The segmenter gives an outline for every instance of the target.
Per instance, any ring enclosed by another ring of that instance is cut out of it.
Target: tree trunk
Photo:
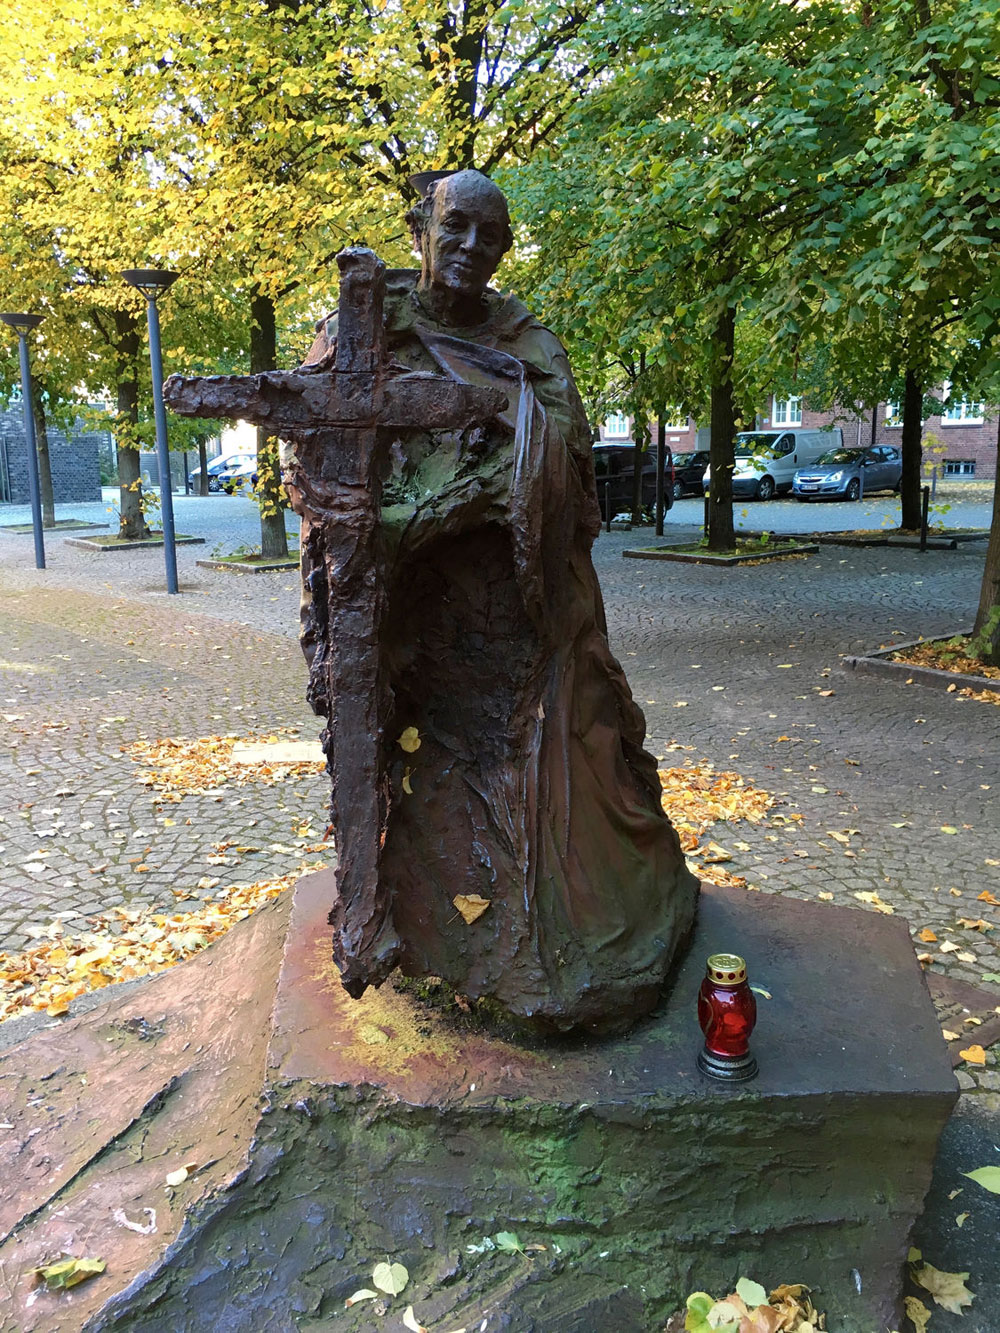
[[[198,496],[206,496],[209,494],[208,483],[208,464],[206,442],[204,439],[199,439],[198,444],[199,472]]]
[[[138,320],[131,310],[116,310],[114,314],[117,387],[117,412],[115,425],[120,493],[120,537],[138,541],[150,535],[143,513],[138,430],[138,356],[141,341]]]
[[[732,381],[735,326],[735,309],[728,305],[720,314],[713,335],[713,358],[714,368],[710,392],[710,488],[708,547],[710,551],[725,551],[734,549],[735,539],[732,503],[732,480],[734,461],[735,418]]]
[[[994,487],[993,506],[991,528],[977,614],[974,629],[977,642],[972,646],[975,654],[987,665],[1000,666],[1000,475],[996,476]],[[998,419],[997,436],[997,472],[1000,474],[1000,419]]]
[[[262,556],[271,559],[287,558],[288,548],[284,514],[287,507],[287,499],[281,481],[277,439],[258,426],[257,433],[257,462],[258,478],[256,497],[260,511]],[[276,320],[273,298],[258,292],[251,301],[250,374],[277,369]]]
[[[34,375],[32,381],[32,407],[35,429],[43,528],[55,528],[54,496],[51,471],[51,464],[47,434],[47,425],[42,393],[42,386]]]
[[[921,523],[922,408],[923,402],[923,389],[922,378],[916,369],[909,367],[905,373],[901,438],[902,469],[900,493],[901,497],[901,528],[905,530],[918,530]]]

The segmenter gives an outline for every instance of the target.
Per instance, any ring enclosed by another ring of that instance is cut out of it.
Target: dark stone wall
[[[90,428],[80,419],[66,432],[49,425],[47,432],[55,503],[83,502],[101,499],[101,487],[98,454],[100,445],[110,446],[110,431]],[[6,409],[0,409],[0,501],[26,505],[29,501],[27,455],[21,404],[14,403]]]

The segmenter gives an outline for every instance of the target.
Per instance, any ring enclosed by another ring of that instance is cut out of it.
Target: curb
[[[843,656],[841,665],[846,669],[863,673],[887,676],[904,675],[909,682],[936,688],[946,688],[952,685],[1000,693],[1000,679],[986,677],[920,666],[892,660],[892,654],[911,648],[932,643],[944,642],[958,635],[969,635],[971,630],[961,629],[948,634],[926,639],[909,641],[859,656]]]

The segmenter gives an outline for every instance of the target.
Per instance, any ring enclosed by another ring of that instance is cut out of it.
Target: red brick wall
[[[944,462],[954,460],[971,460],[975,462],[974,480],[991,480],[997,477],[997,411],[993,408],[981,425],[947,423],[939,415],[927,418],[923,427],[924,463],[927,473],[936,464],[939,476],[944,474]],[[803,406],[801,426],[810,430],[840,426],[845,446],[866,445],[872,441],[872,416],[869,412],[861,418],[838,409],[819,411]],[[690,451],[696,447],[697,423],[689,418],[685,429],[670,429],[665,432],[666,442],[673,452]],[[886,404],[879,404],[874,443],[899,445],[902,428],[886,424]],[[779,429],[770,422],[770,403],[759,419],[760,429]],[[619,442],[619,437],[605,437],[603,422],[600,428],[601,438]]]

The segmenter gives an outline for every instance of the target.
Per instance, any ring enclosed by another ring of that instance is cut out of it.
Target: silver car
[[[797,500],[832,499],[857,501],[863,494],[877,490],[899,490],[902,468],[901,453],[896,447],[879,445],[866,448],[839,448],[828,450],[814,463],[797,470],[793,478],[792,493]]]

